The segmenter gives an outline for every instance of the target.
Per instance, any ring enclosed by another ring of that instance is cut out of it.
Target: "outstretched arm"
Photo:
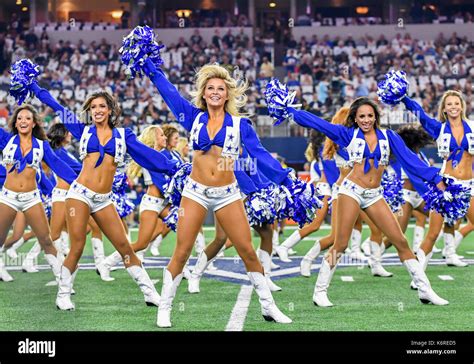
[[[61,178],[70,184],[77,178],[77,174],[64,162],[58,158],[51,148],[48,142],[44,142],[43,147],[44,145],[44,160],[49,167]]]
[[[147,146],[139,141],[134,133],[129,129],[125,129],[125,138],[127,147],[127,151],[134,160],[141,166],[151,171],[166,173],[166,174],[171,175],[175,172],[178,164],[176,160],[169,159],[159,152]]]
[[[63,123],[71,133],[76,139],[80,139],[85,126],[76,116],[73,112],[59,104],[57,100],[52,96],[48,90],[42,88],[35,82],[33,82],[30,87],[31,90],[36,96],[39,100],[54,110]]]
[[[351,129],[341,125],[332,124],[325,120],[309,112],[301,110],[297,110],[293,108],[288,108],[288,111],[293,120],[299,125],[308,128],[314,129],[323,133],[324,134],[340,146],[345,147],[350,144],[352,137]]]
[[[194,106],[180,94],[174,85],[169,82],[161,69],[157,69],[151,60],[147,59],[144,64],[143,70],[153,83],[179,123],[183,125],[186,130],[190,131],[194,120],[201,110]]]
[[[404,97],[402,100],[408,110],[414,114],[420,121],[424,129],[435,139],[437,139],[440,133],[442,124],[437,120],[428,116],[423,109],[417,102],[413,100],[408,97]]]

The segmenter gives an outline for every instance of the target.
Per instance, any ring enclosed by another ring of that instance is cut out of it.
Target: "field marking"
[[[439,279],[444,280],[442,281],[447,281],[454,280],[454,278],[452,276],[448,275],[438,275]]]
[[[466,251],[465,253],[469,255],[474,255],[474,251]]]
[[[253,291],[253,287],[248,285],[242,285],[235,304],[231,314],[231,316],[226,326],[225,331],[243,331],[243,329],[248,310],[249,305],[251,300],[251,296]]]
[[[354,282],[354,278],[351,276],[342,276],[340,277],[343,282]]]

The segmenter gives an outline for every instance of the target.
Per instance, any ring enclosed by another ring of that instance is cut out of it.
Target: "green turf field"
[[[367,330],[396,331],[474,331],[474,265],[464,268],[453,268],[442,265],[430,265],[428,269],[428,275],[437,294],[451,302],[448,306],[421,305],[416,292],[409,289],[410,277],[403,266],[386,266],[386,269],[394,273],[393,278],[376,278],[371,276],[369,268],[351,267],[340,268],[336,272],[329,290],[329,297],[335,306],[331,308],[320,308],[313,305],[312,297],[317,271],[309,278],[298,276],[274,280],[284,291],[274,293],[274,297],[281,310],[293,319],[293,325],[281,325],[265,322],[261,316],[257,296],[253,293],[243,327],[243,331],[363,331]],[[51,271],[28,274],[8,269],[15,281],[8,283],[0,282],[0,331],[9,330],[64,330],[81,331],[85,330],[142,331],[162,330],[156,327],[156,308],[144,306],[142,293],[123,268],[111,273],[117,280],[103,283],[93,269],[79,272],[75,285],[76,295],[72,297],[77,309],[73,312],[60,312],[54,304],[57,287],[44,285],[53,279]],[[201,294],[191,294],[187,293],[187,282],[183,280],[175,298],[172,316],[173,330],[180,331],[200,330],[225,331],[242,285],[204,277],[201,282]],[[474,235],[464,240],[457,253],[474,260]],[[171,256],[176,236],[172,233],[164,241],[160,250],[162,256]],[[152,279],[159,280],[156,284],[157,290],[161,291],[162,269],[150,267],[146,270]],[[303,256],[314,242],[307,240],[296,246],[297,256]],[[92,263],[91,245],[87,244],[81,263]],[[210,241],[213,236],[213,230],[206,230],[206,241]],[[343,282],[340,276],[353,276],[353,282]],[[226,257],[233,257],[236,251],[232,248],[225,252]],[[19,252],[25,252],[31,247],[32,243],[26,243]],[[449,275],[455,280],[441,280],[438,275]],[[113,251],[110,243],[105,243],[107,254]],[[328,231],[323,230],[312,237],[325,235]],[[286,229],[285,236],[290,235],[293,230]],[[41,254],[39,264],[46,264]],[[412,229],[407,234],[411,241]],[[364,228],[364,238],[369,232]],[[440,253],[433,256],[440,259]],[[276,257],[273,262],[280,263]]]

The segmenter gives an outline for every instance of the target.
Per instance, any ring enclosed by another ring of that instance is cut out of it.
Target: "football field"
[[[427,270],[427,274],[436,292],[451,303],[447,306],[422,305],[418,299],[417,293],[409,288],[410,278],[392,248],[385,252],[383,266],[395,275],[390,278],[373,277],[368,267],[343,258],[336,271],[328,295],[335,306],[330,308],[315,307],[311,299],[322,256],[315,260],[311,278],[302,277],[299,273],[300,260],[313,244],[315,237],[326,235],[329,231],[325,228],[300,242],[295,248],[297,254],[291,257],[292,263],[284,263],[274,256],[273,261],[281,267],[272,272],[274,282],[282,287],[282,291],[272,293],[279,308],[294,321],[288,326],[263,321],[257,296],[250,287],[242,262],[233,248],[226,251],[225,256],[214,263],[218,270],[207,271],[201,282],[201,294],[187,293],[187,280],[182,281],[174,301],[171,329],[159,329],[156,325],[156,308],[145,306],[140,290],[122,266],[111,274],[116,281],[103,282],[95,272],[90,241],[86,246],[74,287],[77,293],[72,297],[76,307],[75,312],[60,312],[55,305],[57,286],[49,284],[54,278],[41,253],[39,262],[41,271],[37,273],[22,273],[20,267],[7,260],[8,269],[15,280],[8,283],[0,281],[0,331],[154,331],[164,330],[187,331],[412,331],[472,331],[474,327],[474,235],[463,240],[458,251],[471,265],[465,268],[447,267],[440,254],[435,254]],[[159,258],[146,253],[145,266],[160,293],[163,270],[174,248],[175,234],[171,232],[161,245]],[[214,238],[214,227],[206,227],[205,232],[207,244]],[[113,253],[112,245],[105,240],[106,253]],[[31,246],[31,241],[23,246],[19,252],[25,253]],[[289,236],[295,228],[287,227],[284,236]],[[413,229],[409,228],[407,235],[411,242]],[[254,236],[254,245],[258,246],[259,239]],[[363,240],[369,234],[364,227]],[[134,229],[131,236],[137,237]],[[193,257],[190,266],[196,261]]]

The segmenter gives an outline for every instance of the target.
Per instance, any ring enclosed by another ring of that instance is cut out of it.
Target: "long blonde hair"
[[[224,108],[227,113],[234,116],[240,116],[239,109],[245,106],[247,101],[247,95],[245,94],[249,87],[247,80],[239,84],[237,80],[232,77],[227,69],[217,64],[207,64],[198,71],[196,75],[196,85],[197,91],[191,92],[194,104],[199,108],[203,110],[207,110],[207,104],[203,97],[207,83],[210,79],[217,78],[221,79],[226,83],[228,99],[226,102]]]
[[[156,141],[156,130],[161,128],[157,125],[151,125],[144,129],[138,138],[138,140],[149,147],[154,148]],[[129,166],[127,170],[127,174],[131,180],[142,175],[142,167],[134,161],[132,161]]]
[[[183,151],[186,146],[189,146],[189,142],[187,138],[183,137],[180,137],[178,143],[176,147],[176,149],[184,160],[189,160],[189,157],[184,155]]]
[[[350,108],[348,107],[341,107],[333,117],[331,121],[332,124],[335,124],[347,126],[349,123],[348,119]],[[331,139],[327,138],[324,145],[323,152],[323,159],[332,159],[338,148],[338,146]]]
[[[443,95],[441,99],[438,111],[438,121],[439,119],[442,123],[443,122],[447,121],[447,117],[444,111],[446,100],[447,97],[451,96],[455,96],[459,98],[461,102],[462,111],[461,112],[461,116],[462,120],[467,120],[466,111],[466,103],[461,93],[457,91],[453,90],[447,90]]]

